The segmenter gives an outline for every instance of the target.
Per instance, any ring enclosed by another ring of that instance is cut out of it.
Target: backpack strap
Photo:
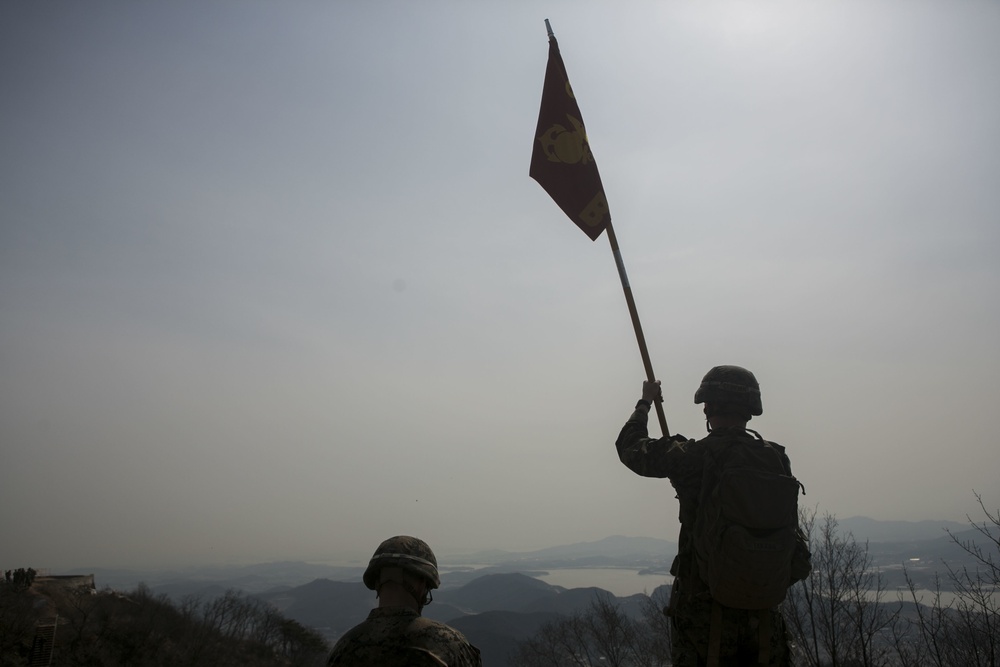
[[[758,642],[758,665],[769,665],[771,656],[772,616],[770,609],[764,609],[759,611]]]
[[[786,475],[794,478],[787,458],[784,454],[785,449],[779,444],[766,440],[757,432],[747,427],[746,431],[752,434],[761,442],[778,455],[780,464]],[[806,490],[803,483],[796,478],[803,495],[806,495]]]
[[[713,599],[711,612],[709,638],[708,654],[706,667],[718,667],[720,659],[721,653],[722,619],[722,608],[721,604]]]
[[[708,652],[706,667],[718,667],[721,659],[722,615],[722,605],[713,599],[710,620]],[[771,660],[772,614],[770,609],[764,609],[758,611],[758,652],[757,665],[769,665]]]

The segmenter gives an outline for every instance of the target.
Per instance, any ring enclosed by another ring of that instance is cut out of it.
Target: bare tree
[[[842,534],[838,529],[838,521],[827,513],[817,530],[815,510],[804,510],[800,517],[800,524],[809,542],[813,568],[810,576],[790,589],[783,608],[791,636],[793,650],[800,660],[811,667],[854,665],[861,667],[881,667],[892,663],[893,629],[900,607],[890,608],[885,602],[886,587],[882,575],[875,566],[867,543],[860,545],[850,533]]]
[[[588,609],[584,612],[544,625],[535,636],[519,644],[511,663],[516,667],[584,667],[598,664],[613,667],[661,667],[669,664],[669,635],[664,636],[664,628],[668,625],[663,619],[661,600],[650,600],[643,609],[642,618],[634,619],[625,614],[612,596],[608,594],[595,597]]]
[[[327,648],[321,636],[293,620],[284,618],[279,612],[264,601],[235,590],[229,590],[221,597],[201,606],[201,617],[205,625],[212,631],[232,641],[255,647],[260,657],[277,656],[289,664],[304,664],[318,654],[325,654]],[[185,600],[184,607],[191,614],[197,615],[199,604],[192,600]]]
[[[981,494],[975,493],[978,503],[987,519],[979,523],[966,516],[979,536],[975,538],[963,540],[950,533],[951,539],[977,562],[974,570],[964,567],[960,569],[948,568],[948,573],[957,594],[956,606],[959,628],[975,650],[964,657],[969,665],[992,667],[1000,663],[1000,560],[1000,510],[993,512],[987,510]],[[982,544],[975,540],[983,540]]]
[[[36,625],[43,615],[35,604],[36,598],[3,582],[0,586],[0,661],[7,660],[14,664],[16,659],[25,658],[23,665],[28,663],[26,659],[34,638]]]
[[[822,664],[819,631],[819,624],[816,620],[819,614],[819,587],[815,585],[814,578],[817,574],[818,554],[813,559],[813,571],[810,576],[800,583],[791,587],[782,606],[790,637],[791,650],[800,660],[810,667],[817,667]],[[815,533],[816,509],[800,508],[799,525],[809,544],[810,553],[814,552],[816,540]]]
[[[911,642],[897,642],[897,653],[902,664],[928,664],[940,667],[955,665],[974,667],[994,667],[1000,663],[1000,550],[1000,511],[988,511],[981,495],[975,493],[978,503],[986,518],[979,523],[967,517],[977,535],[964,539],[949,532],[952,541],[973,558],[976,565],[961,567],[946,566],[945,580],[954,591],[952,601],[943,603],[941,574],[935,576],[935,590],[930,605],[924,605],[912,577],[906,573],[910,596],[915,606],[915,619],[910,623]]]
[[[942,667],[946,664],[944,654],[944,644],[945,620],[941,603],[941,587],[939,575],[935,575],[934,599],[931,606],[927,606],[922,603],[915,584],[904,565],[903,570],[913,602],[913,617],[894,625],[893,630],[893,642],[898,663],[903,667],[922,667],[927,666]]]
[[[666,586],[657,589],[643,600],[642,609],[642,626],[643,632],[639,633],[640,652],[649,660],[648,664],[654,666],[671,664],[671,626],[670,619],[664,614],[669,601],[670,592]]]
[[[636,623],[629,619],[614,601],[612,595],[602,595],[595,598],[589,613],[584,616],[586,632],[590,639],[597,655],[603,659],[601,663],[616,667],[626,667],[633,665],[645,664],[639,655],[639,646],[638,637],[640,632]]]

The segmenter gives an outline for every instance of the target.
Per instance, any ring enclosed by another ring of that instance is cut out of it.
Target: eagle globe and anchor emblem
[[[588,164],[594,161],[588,144],[584,127],[580,120],[568,114],[566,116],[568,123],[573,127],[572,131],[562,124],[554,124],[537,138],[548,161],[569,164],[575,164],[579,163]]]
[[[542,152],[548,162],[570,165],[578,165],[589,166],[596,171],[596,167],[588,142],[585,129],[581,120],[568,113],[565,114],[566,124],[554,123],[538,137]],[[593,228],[602,226],[609,209],[603,189],[598,186],[598,192],[578,213],[578,222]],[[574,99],[573,92],[568,82],[565,83],[566,93],[570,99]]]

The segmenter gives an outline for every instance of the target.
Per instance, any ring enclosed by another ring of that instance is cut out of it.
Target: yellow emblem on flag
[[[609,215],[609,206],[604,192],[600,191],[580,213],[580,219],[586,224],[591,227],[602,227],[605,223],[605,217]]]
[[[580,120],[567,114],[566,118],[574,129],[570,130],[559,124],[554,124],[538,138],[544,153],[548,161],[569,164],[575,164],[579,163],[588,164],[593,160],[583,125]]]

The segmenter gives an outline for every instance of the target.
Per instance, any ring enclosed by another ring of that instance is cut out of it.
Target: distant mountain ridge
[[[513,552],[501,550],[490,550],[458,555],[448,555],[438,559],[441,564],[471,563],[486,564],[497,564],[513,562],[567,560],[587,563],[591,567],[595,561],[605,560],[638,559],[648,558],[662,559],[665,553],[676,553],[676,542],[651,537],[630,537],[615,535],[591,542],[584,542],[555,546],[527,552]]]
[[[850,532],[858,542],[888,542],[918,541],[949,537],[947,532],[960,533],[970,529],[970,524],[951,521],[936,521],[932,520],[912,521],[883,521],[861,516],[856,516],[842,520],[838,519],[838,526],[841,533]]]
[[[677,548],[676,542],[648,537],[630,537],[617,535],[590,542],[581,542],[524,552],[486,550],[460,554],[438,554],[445,586],[459,586],[483,574],[506,572],[542,571],[560,568],[603,567],[619,567],[660,571],[669,564]],[[231,588],[256,593],[300,585],[316,579],[328,579],[334,581],[359,581],[365,565],[344,566],[288,561],[248,565],[216,565],[154,570],[131,570],[91,567],[75,568],[66,571],[93,573],[100,587],[128,590],[142,582],[174,599],[193,594],[211,597]],[[851,533],[858,542],[903,543],[938,539],[949,540],[947,531],[960,535],[970,530],[971,525],[949,521],[881,521],[859,516],[837,521],[841,534]],[[472,564],[490,567],[477,569],[462,568]]]

